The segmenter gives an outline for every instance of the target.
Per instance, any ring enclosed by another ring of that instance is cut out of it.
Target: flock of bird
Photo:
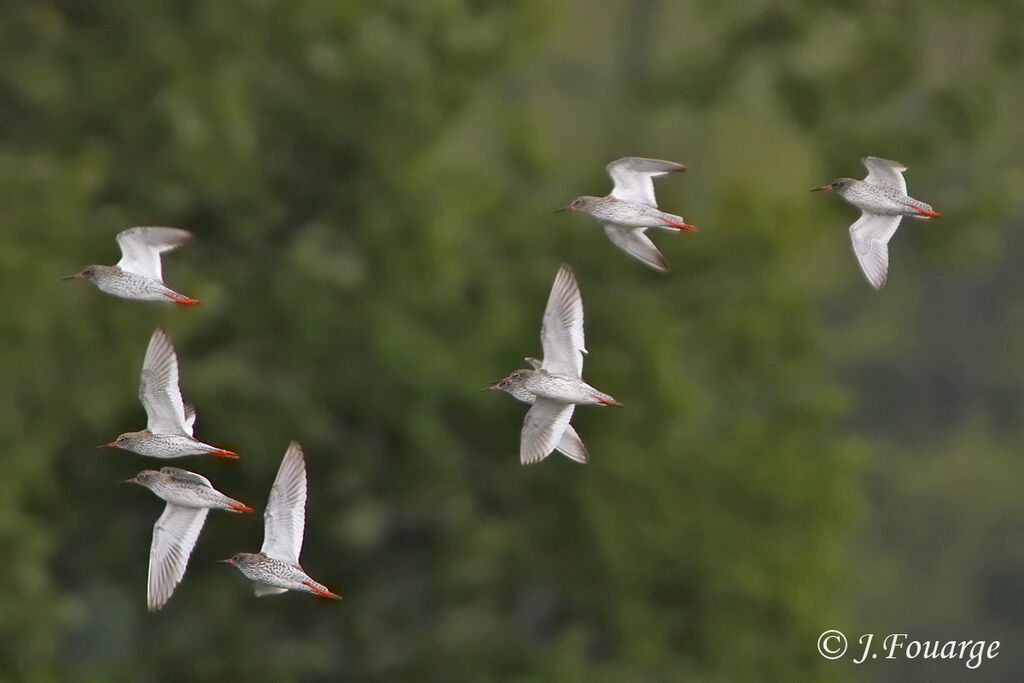
[[[541,332],[543,359],[525,358],[531,367],[517,370],[488,389],[504,391],[529,406],[520,435],[520,460],[523,465],[539,462],[556,450],[578,463],[588,462],[588,451],[570,422],[576,405],[621,406],[617,400],[581,379],[585,348],[582,297],[572,270],[563,264],[556,275],[543,317]],[[217,490],[206,477],[173,466],[145,471],[126,481],[144,486],[167,503],[154,528],[149,561],[147,607],[154,612],[168,601],[182,578],[210,508],[249,514],[253,509]],[[264,516],[264,543],[259,553],[239,553],[227,560],[253,582],[257,597],[297,590],[336,600],[341,598],[310,577],[298,563],[304,531],[307,479],[305,461],[299,444],[291,442],[272,486]],[[676,232],[697,230],[678,215],[660,211],[655,198],[653,177],[686,170],[682,163],[628,156],[606,165],[614,186],[606,197],[580,196],[562,210],[584,212],[599,221],[610,242],[647,266],[665,273],[669,265],[646,233],[649,228]],[[203,442],[193,436],[196,411],[181,398],[177,356],[168,336],[158,328],[151,337],[140,378],[139,396],[148,417],[146,429],[124,433],[106,446],[121,448],[142,455],[164,459],[206,454],[237,459],[236,453]],[[861,160],[869,172],[864,180],[842,178],[811,191],[833,191],[863,213],[849,228],[855,255],[868,282],[877,290],[885,284],[888,268],[888,244],[904,215],[922,219],[941,216],[931,206],[908,196],[903,173],[907,167],[886,159],[867,157]],[[103,292],[127,299],[195,305],[199,302],[167,287],[162,279],[161,253],[175,249],[193,236],[186,230],[159,227],[135,227],[116,236],[123,256],[116,266],[90,266],[68,279],[87,279]]]

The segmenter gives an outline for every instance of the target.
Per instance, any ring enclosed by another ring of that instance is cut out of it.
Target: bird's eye
[[[517,379],[520,377],[520,373],[516,372],[511,374],[511,379]]]
[[[574,207],[578,207],[582,205],[583,201],[582,199],[578,198],[572,202],[572,206]]]

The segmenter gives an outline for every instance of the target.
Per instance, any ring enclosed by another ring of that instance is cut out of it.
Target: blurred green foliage
[[[0,6],[0,181],[5,229],[0,237],[4,471],[0,484],[0,661],[10,680],[124,681],[242,679],[664,681],[961,680],[958,665],[856,667],[819,658],[813,644],[826,628],[1014,641],[1024,635],[1021,472],[1023,365],[1016,360],[1024,293],[1021,270],[1024,7],[1017,2],[594,2],[157,0],[116,3],[11,0]],[[182,461],[260,511],[288,440],[304,444],[311,477],[303,566],[346,599],[334,606],[298,594],[257,600],[237,573],[211,561],[260,545],[261,519],[212,514],[175,598],[155,616],[144,611],[147,546],[162,503],[143,490],[115,484],[154,462],[92,447],[145,422],[135,388],[146,341],[157,325],[168,329],[181,357],[183,392],[199,409],[198,436],[240,451],[240,462]],[[585,468],[557,456],[528,469],[516,462],[522,404],[477,390],[539,352],[538,329],[547,292],[559,262],[572,264],[583,289],[590,354],[584,376],[627,404],[619,411],[579,410],[574,421],[593,458]],[[627,259],[585,221],[550,213],[579,194],[605,192],[604,163],[627,154],[682,160],[691,172],[657,182],[661,205],[700,227],[699,234],[656,237],[674,271],[664,278]],[[906,225],[893,241],[890,285],[877,295],[861,280],[845,235],[854,210],[806,191],[839,175],[858,176],[867,153],[906,161],[910,192],[944,213],[942,222]],[[176,225],[196,232],[196,244],[164,257],[166,282],[203,302],[195,311],[123,302],[59,277],[118,258],[113,236],[129,225]],[[1006,646],[988,676],[1024,669],[1024,655]]]

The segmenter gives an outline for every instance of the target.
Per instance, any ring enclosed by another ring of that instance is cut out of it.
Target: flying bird
[[[869,156],[861,159],[869,174],[862,180],[843,178],[811,191],[834,191],[847,202],[861,210],[861,217],[849,227],[855,256],[868,282],[877,290],[886,284],[888,265],[888,243],[899,226],[903,215],[921,219],[941,217],[930,205],[908,196],[905,179],[902,174],[908,167],[895,161]]]
[[[506,392],[519,400],[532,404],[526,416],[521,434],[520,459],[522,464],[532,464],[543,460],[556,448],[572,459],[582,463],[587,462],[587,451],[570,423],[575,405],[622,405],[613,398],[581,380],[583,361],[582,353],[586,353],[583,326],[583,309],[580,291],[570,268],[564,264],[557,273],[543,318],[541,339],[544,356],[542,361],[526,358],[533,368],[517,370],[489,388]]]
[[[190,455],[209,454],[232,458],[239,457],[232,451],[219,448],[193,438],[193,429],[196,416],[193,406],[184,405],[179,386],[179,374],[177,357],[169,339],[162,329],[157,329],[152,335],[146,354],[140,379],[139,396],[148,416],[147,428],[140,431],[123,433],[114,441],[103,446],[120,448],[143,455],[160,458],[175,458]]]
[[[135,227],[123,231],[116,236],[123,258],[114,266],[91,265],[77,274],[63,279],[87,279],[103,292],[125,299],[171,302],[183,305],[196,305],[200,303],[171,289],[163,283],[160,254],[174,249],[192,238],[192,234],[186,230],[162,227]]]
[[[696,231],[695,227],[685,223],[683,217],[661,211],[657,207],[652,178],[658,176],[687,170],[684,165],[675,162],[635,157],[625,157],[607,164],[606,169],[614,184],[611,193],[604,197],[580,196],[562,210],[577,211],[588,214],[603,224],[604,232],[613,244],[644,264],[658,271],[667,272],[670,267],[646,233],[647,228],[656,228],[678,233],[684,230]]]
[[[149,561],[147,603],[149,611],[157,611],[168,601],[185,573],[189,558],[204,524],[209,509],[222,509],[238,513],[252,513],[252,508],[217,491],[206,477],[174,467],[165,467],[158,471],[146,470],[125,482],[140,484],[168,503],[154,527]]]
[[[313,579],[301,568],[298,560],[303,541],[307,484],[306,468],[301,447],[292,441],[281,463],[271,491],[264,517],[264,543],[259,553],[239,553],[224,562],[234,566],[255,583],[254,590],[257,597],[285,592],[291,590],[309,592],[322,597],[337,599],[342,598]]]

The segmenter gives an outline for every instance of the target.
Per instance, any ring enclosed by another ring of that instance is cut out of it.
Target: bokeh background
[[[129,3],[10,0],[0,4],[0,376],[0,462],[0,679],[36,681],[304,680],[505,681],[963,681],[962,662],[824,661],[814,647],[822,630],[1003,642],[999,657],[972,673],[972,680],[1019,680],[1024,667],[1024,498],[1021,494],[1024,304],[1024,5],[1017,1],[759,1],[577,0],[570,2],[467,0],[135,0]],[[294,594],[256,600],[237,571],[212,561],[261,545],[262,519],[211,513],[180,589],[159,614],[144,611],[148,544],[163,503],[143,489],[116,483],[158,462],[94,446],[145,424],[136,384],[147,341],[156,326],[168,330],[181,357],[184,396],[198,408],[197,435],[240,452],[240,461],[179,460],[260,511],[289,439],[305,446],[311,479],[303,566],[346,599],[337,605]],[[580,409],[574,421],[593,457],[585,468],[558,456],[529,469],[516,462],[523,405],[480,389],[539,352],[538,323],[559,263],[574,266],[586,304],[587,378],[625,403],[623,410]],[[684,161],[689,172],[657,181],[660,204],[700,227],[698,234],[655,236],[674,271],[663,277],[626,258],[582,217],[551,213],[577,195],[607,192],[606,162],[628,154]],[[851,254],[847,229],[858,213],[835,198],[807,192],[839,176],[864,177],[858,158],[871,154],[906,162],[909,190],[945,215],[936,222],[905,221],[892,243],[889,285],[878,294],[866,285]],[[64,276],[118,259],[115,233],[134,224],[190,228],[196,243],[164,258],[166,282],[203,303],[194,309],[118,301]]]

